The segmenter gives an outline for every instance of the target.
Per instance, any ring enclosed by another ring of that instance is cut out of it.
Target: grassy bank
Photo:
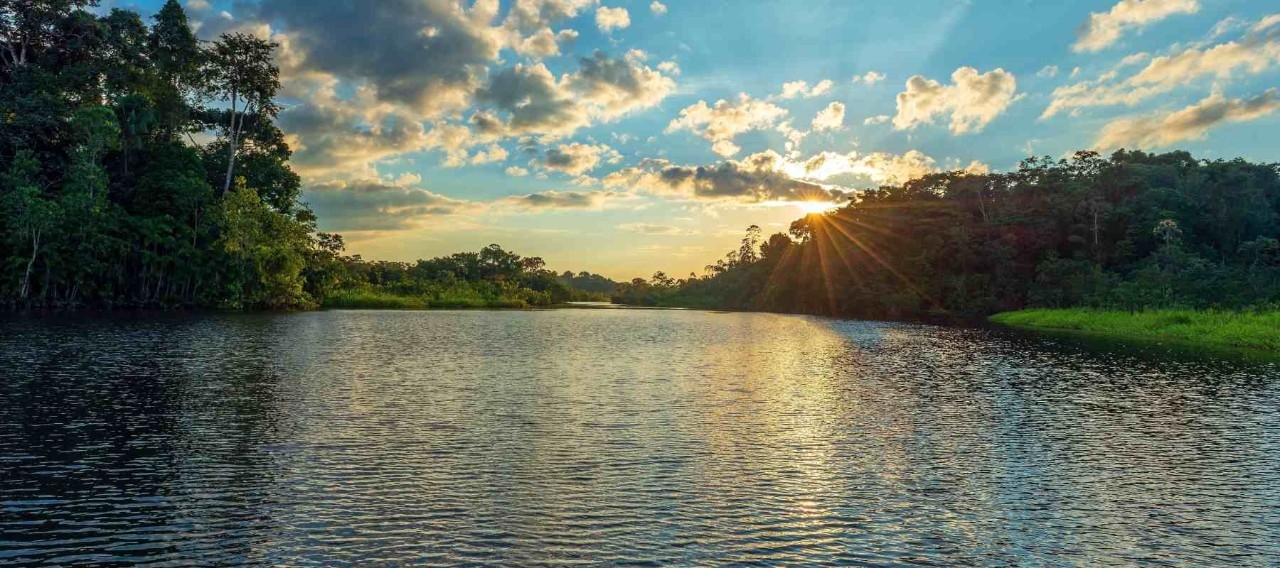
[[[989,319],[994,322],[1021,328],[1077,331],[1118,338],[1169,341],[1193,345],[1221,346],[1272,351],[1280,351],[1280,312],[1273,311],[1260,313],[1216,311],[1176,310],[1157,310],[1136,312],[1083,309],[1056,309],[1052,310],[1027,310],[997,314]]]
[[[412,295],[373,290],[341,290],[330,295],[323,301],[323,307],[337,309],[385,309],[408,310],[443,309],[526,308],[531,305],[523,299],[506,297],[488,297],[471,294],[434,294]]]

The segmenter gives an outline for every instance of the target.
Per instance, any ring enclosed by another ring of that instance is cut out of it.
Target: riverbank
[[[453,309],[523,309],[538,306],[520,298],[508,297],[488,297],[472,294],[457,294],[411,295],[369,290],[347,290],[333,293],[325,298],[322,304],[322,308],[341,309],[381,309],[404,310]]]
[[[1280,312],[1264,312],[1260,313],[1216,311],[1178,310],[1156,310],[1135,312],[1082,309],[1037,309],[1002,313],[991,317],[989,321],[1023,329],[1075,331],[1117,338],[1178,342],[1182,344],[1240,348],[1280,352]]]

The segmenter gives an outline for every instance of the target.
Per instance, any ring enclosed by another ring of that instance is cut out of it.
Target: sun
[[[838,204],[829,202],[817,201],[802,201],[794,203],[801,211],[807,215],[824,213],[836,208]]]

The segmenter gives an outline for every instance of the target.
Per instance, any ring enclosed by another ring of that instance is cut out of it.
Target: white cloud
[[[1280,63],[1280,40],[1268,35],[1250,35],[1239,41],[1230,41],[1205,48],[1193,47],[1174,54],[1151,58],[1148,54],[1142,53],[1126,57],[1120,65],[1092,81],[1085,81],[1057,88],[1053,91],[1051,103],[1042,114],[1042,118],[1048,118],[1065,111],[1098,106],[1133,105],[1158,95],[1172,91],[1200,78],[1211,77],[1217,80],[1228,80],[1238,73],[1261,74]],[[1115,81],[1120,68],[1151,59],[1145,67],[1123,80]]]
[[[953,73],[951,86],[917,75],[908,80],[906,90],[897,96],[897,113],[893,121],[896,129],[910,129],[922,124],[932,123],[938,117],[950,116],[950,130],[954,135],[980,131],[1020,97],[1015,96],[1017,85],[1014,75],[1000,68],[983,74],[970,67],[961,67]]]
[[[678,64],[673,61],[665,61],[658,64],[657,69],[671,75],[677,76],[681,74],[681,70]]]
[[[719,155],[728,156],[736,154],[740,149],[732,141],[734,137],[748,131],[772,128],[789,113],[786,110],[768,102],[752,98],[744,93],[734,102],[722,99],[710,107],[704,100],[681,110],[679,117],[671,121],[666,130],[669,133],[681,130],[689,130],[714,143],[713,148]]]
[[[470,160],[471,164],[476,165],[503,161],[507,159],[509,155],[505,149],[496,144],[491,144],[488,148],[477,152]]]
[[[826,131],[839,130],[844,127],[845,113],[845,105],[840,102],[832,102],[825,108],[819,111],[811,123],[812,127],[815,131]]]
[[[1249,99],[1227,99],[1220,93],[1215,93],[1197,103],[1177,111],[1115,120],[1104,127],[1095,145],[1095,149],[1104,150],[1126,147],[1133,148],[1149,148],[1166,147],[1182,141],[1203,138],[1210,129],[1223,123],[1251,121],[1268,115],[1280,109],[1280,91],[1273,88],[1256,97]]]
[[[595,20],[598,27],[602,32],[609,33],[616,29],[624,29],[630,26],[631,21],[627,9],[623,8],[613,8],[602,6],[597,9]]]
[[[1199,0],[1122,0],[1109,11],[1092,13],[1089,20],[1081,30],[1078,41],[1071,48],[1076,52],[1095,52],[1104,49],[1118,41],[1126,31],[1143,27],[1160,21],[1177,14],[1193,14],[1200,10]]]
[[[852,81],[855,83],[864,83],[868,85],[874,85],[886,79],[886,75],[876,71],[868,71],[866,74],[853,77]]]
[[[829,92],[835,84],[830,79],[824,79],[811,87],[807,82],[802,80],[784,83],[781,93],[777,97],[783,99],[792,99],[800,97],[809,98],[820,96]]]
[[[547,150],[541,164],[548,169],[559,171],[570,175],[579,176],[594,169],[603,161],[614,163],[621,160],[620,154],[605,144],[593,144],[571,143]]]
[[[529,170],[525,168],[516,166],[511,166],[506,168],[505,172],[508,176],[515,177],[524,177],[529,175]]]
[[[659,1],[655,0],[650,4],[650,9],[653,14],[661,16],[668,12],[668,7],[663,3]]]
[[[1047,78],[1051,78],[1056,77],[1060,69],[1055,65],[1047,65],[1040,70],[1036,73],[1037,77]]]
[[[863,124],[868,126],[873,125],[885,124],[891,121],[892,117],[888,115],[878,115],[874,116],[868,117],[863,121]]]

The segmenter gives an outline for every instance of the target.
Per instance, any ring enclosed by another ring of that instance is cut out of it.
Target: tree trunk
[[[24,302],[28,298],[30,290],[30,279],[34,264],[37,258],[40,244],[40,235],[41,231],[34,229],[31,230],[33,245],[32,254],[27,264],[23,282],[20,292],[20,297]]]
[[[231,106],[228,137],[229,147],[229,157],[226,175],[224,182],[224,187],[221,195],[225,195],[230,190],[237,151],[238,131],[236,121],[236,112],[238,100],[238,94],[233,88],[231,99]]]

